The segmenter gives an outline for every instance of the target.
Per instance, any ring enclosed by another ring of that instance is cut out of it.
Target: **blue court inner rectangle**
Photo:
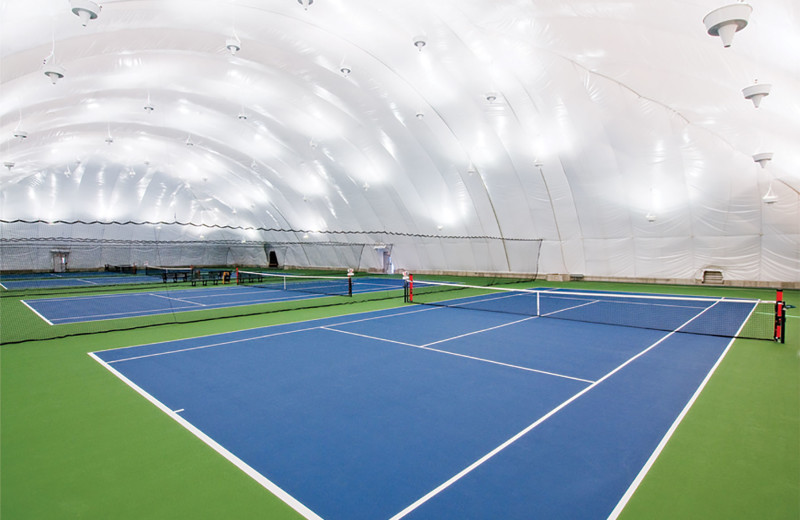
[[[556,329],[557,321],[451,308],[410,306],[402,308],[94,353],[96,358],[136,388],[210,438],[321,519],[431,518],[532,518],[534,500],[548,500],[537,508],[562,511],[571,518],[596,518],[608,515],[729,343],[727,339],[712,337],[680,338],[657,331],[578,323]],[[601,466],[582,464],[588,456]]]

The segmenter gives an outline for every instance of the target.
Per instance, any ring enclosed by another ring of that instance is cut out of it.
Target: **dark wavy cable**
[[[377,235],[398,236],[414,238],[483,240],[495,240],[515,242],[542,241],[538,238],[512,238],[483,235],[476,236],[470,235],[439,235],[382,230],[378,231],[315,230],[255,227],[243,226],[217,225],[198,224],[190,222],[172,222],[160,221],[156,222],[146,221],[111,221],[107,222],[75,220],[71,221],[61,220],[46,221],[41,219],[33,220],[18,219],[14,220],[0,219],[0,223],[5,224],[59,224],[74,225],[78,224],[89,225],[121,225],[146,226],[169,225],[208,229],[217,229],[247,231],[279,232],[284,233],[316,233],[330,235]],[[198,241],[198,243],[210,243],[207,241]]]

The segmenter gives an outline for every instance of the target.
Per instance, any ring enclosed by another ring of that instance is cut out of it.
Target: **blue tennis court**
[[[121,285],[151,283],[159,282],[160,278],[154,276],[123,274],[113,274],[105,272],[84,272],[80,273],[51,273],[45,274],[5,276],[0,284],[3,289],[10,290],[39,289],[86,287],[109,285]]]
[[[31,299],[22,302],[44,320],[52,325],[136,317],[192,311],[205,310],[318,298],[323,295],[254,285],[243,286],[230,285],[213,287],[200,287],[188,289],[172,289],[144,292]],[[361,278],[353,284],[353,294],[382,291],[402,288],[402,279],[377,278]]]
[[[332,519],[452,519],[605,518],[612,514],[658,452],[660,445],[726,351],[731,339],[617,326],[564,321],[471,309],[409,305],[400,308],[99,352],[91,355],[172,417],[306,517]],[[705,311],[693,310],[685,319],[686,324]]]

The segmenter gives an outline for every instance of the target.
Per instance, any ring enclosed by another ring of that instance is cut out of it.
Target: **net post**
[[[348,296],[352,296],[352,287],[353,285],[352,278],[354,275],[354,269],[352,268],[348,268],[347,275],[347,294]]]
[[[775,313],[774,336],[774,340],[781,343],[785,343],[786,310],[786,306],[783,300],[783,290],[779,288],[776,292]]]
[[[408,299],[409,303],[413,303],[413,274],[409,274],[408,296]]]
[[[238,285],[241,284],[239,276],[239,269],[237,266],[235,269],[236,284]]]
[[[781,331],[780,342],[785,344],[786,326],[786,304],[783,300],[781,303]]]

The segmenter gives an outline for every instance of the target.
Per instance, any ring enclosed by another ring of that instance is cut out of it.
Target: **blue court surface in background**
[[[341,519],[452,519],[607,518],[730,343],[731,339],[547,319],[473,310],[410,305],[394,309],[93,353],[94,357],[192,431],[212,439],[212,445],[239,466],[253,468],[259,481],[310,518]]]
[[[154,283],[161,281],[160,277],[142,275],[120,274],[115,274],[107,272],[83,272],[81,273],[45,273],[10,275],[3,276],[0,286],[7,290],[41,289],[60,288],[89,287],[93,286]]]
[[[163,290],[140,292],[31,299],[22,301],[43,319],[52,325],[144,316],[213,309],[318,298],[324,295],[292,291],[279,290],[257,284],[247,285],[226,285],[180,289],[174,287],[169,281]],[[353,294],[402,289],[403,283],[399,278],[356,278],[353,284]]]

